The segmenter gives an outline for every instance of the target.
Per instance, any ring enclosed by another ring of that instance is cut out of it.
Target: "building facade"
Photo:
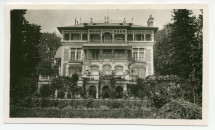
[[[75,20],[75,25],[72,26],[58,27],[58,29],[62,36],[62,45],[57,52],[55,59],[60,60],[59,75],[64,76],[72,76],[72,74],[78,74],[80,78],[78,84],[79,88],[83,86],[83,82],[86,82],[86,89],[87,95],[96,98],[107,98],[109,97],[108,93],[111,86],[113,76],[116,79],[114,83],[115,88],[121,95],[127,93],[127,84],[135,84],[137,78],[144,78],[149,75],[153,75],[154,71],[153,62],[153,55],[154,35],[158,29],[157,27],[153,27],[153,22],[154,18],[150,16],[147,22],[147,26],[136,25],[131,22],[127,22],[125,19],[121,22],[117,23],[111,22],[106,17],[103,23],[94,22],[92,18],[89,23],[78,23]],[[88,80],[83,81],[84,78]]]

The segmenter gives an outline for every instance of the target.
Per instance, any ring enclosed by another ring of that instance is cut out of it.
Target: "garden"
[[[61,98],[56,98],[52,96],[51,97],[52,93],[47,92],[54,92],[50,90],[52,90],[53,86],[50,86],[49,91],[47,91],[47,85],[43,88],[40,95],[36,95],[26,97],[11,104],[10,109],[10,117],[32,117],[63,118],[130,118],[153,119],[201,119],[202,115],[201,104],[197,102],[194,103],[194,101],[198,101],[195,95],[192,90],[188,83],[174,75],[170,75],[166,76],[149,76],[145,79],[138,79],[137,84],[135,85],[128,85],[129,94],[129,98],[123,98],[117,99],[113,91],[110,91],[111,98],[105,99],[95,99],[89,96],[81,99],[76,99],[74,95],[72,99],[64,99],[62,95]],[[73,88],[71,93],[75,94],[78,89]],[[63,77],[59,77],[62,81]]]

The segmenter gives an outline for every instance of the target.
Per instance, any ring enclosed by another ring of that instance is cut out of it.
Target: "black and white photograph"
[[[140,124],[144,124],[144,120],[153,119],[154,123],[158,120],[180,121],[184,121],[184,125],[190,121],[197,121],[195,125],[207,124],[206,121],[207,98],[207,87],[204,83],[203,54],[203,46],[208,44],[204,33],[208,31],[204,24],[207,14],[207,5],[198,5],[174,6],[168,5],[167,8],[156,6],[152,8],[146,8],[139,6],[129,5],[125,6],[121,5],[99,7],[99,5],[90,5],[77,8],[67,8],[45,8],[45,6],[40,7],[31,5],[31,8],[15,7],[8,9],[8,38],[9,47],[8,66],[9,70],[8,75],[8,111],[8,120],[13,119],[46,119],[51,121],[51,119],[79,119],[98,120],[102,119],[116,120],[125,119],[129,122],[130,119],[138,119]]]

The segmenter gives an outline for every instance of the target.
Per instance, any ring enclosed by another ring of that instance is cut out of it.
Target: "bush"
[[[168,97],[164,95],[156,94],[152,97],[151,102],[153,103],[151,105],[155,107],[157,109],[159,109],[163,106],[170,101]]]
[[[65,92],[62,90],[58,90],[57,98],[63,99],[65,95]]]
[[[48,99],[44,98],[41,100],[41,107],[47,107],[51,106],[51,103]]]
[[[42,98],[46,98],[50,96],[52,94],[51,87],[48,85],[42,85],[40,89],[40,93]]]
[[[157,113],[157,118],[170,119],[202,119],[202,112],[201,107],[197,106],[197,105],[187,101],[183,100],[172,100],[172,101],[163,106],[159,111],[158,115]]]
[[[62,109],[68,106],[67,102],[61,101],[59,101],[58,106],[58,108]]]
[[[85,103],[84,103],[87,108],[93,108],[94,101],[93,98],[87,98],[89,99],[85,100]]]
[[[120,102],[114,101],[110,103],[109,106],[111,108],[121,108],[123,106]]]

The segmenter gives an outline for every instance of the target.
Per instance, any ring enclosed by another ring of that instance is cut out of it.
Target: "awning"
[[[130,49],[133,47],[129,44],[84,44],[83,47],[85,49],[102,49],[100,48],[107,49]]]

